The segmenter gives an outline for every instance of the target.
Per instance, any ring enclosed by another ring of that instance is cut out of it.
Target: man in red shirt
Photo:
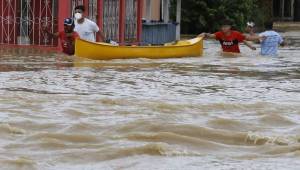
[[[199,36],[201,37],[215,39],[219,41],[220,41],[221,47],[222,45],[223,52],[236,53],[240,53],[239,43],[243,43],[253,50],[256,50],[256,48],[252,46],[249,42],[246,41],[247,38],[241,33],[237,31],[232,30],[232,27],[230,22],[228,21],[224,21],[224,23],[221,28],[221,31],[217,32],[213,34],[205,33],[200,34]]]
[[[44,31],[50,35],[52,37],[58,38],[57,37],[61,40],[61,45],[64,53],[70,55],[74,55],[75,51],[75,40],[80,37],[79,36],[77,32],[74,32],[74,26],[75,28],[74,20],[71,18],[66,18],[64,21],[64,31],[59,32],[55,33],[50,33],[46,27]]]

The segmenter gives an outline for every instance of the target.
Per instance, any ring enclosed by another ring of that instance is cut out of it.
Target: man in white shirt
[[[74,31],[76,31],[79,35],[81,39],[93,42],[96,42],[96,39],[95,34],[97,33],[100,37],[103,42],[105,39],[105,38],[103,34],[100,30],[96,23],[90,20],[84,16],[85,7],[81,5],[80,5],[76,7],[75,8],[75,16],[74,14],[75,20],[75,26]]]

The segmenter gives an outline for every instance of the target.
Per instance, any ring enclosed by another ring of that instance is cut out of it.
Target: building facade
[[[300,0],[271,0],[272,4],[272,15],[275,20],[280,21],[300,21]]]
[[[144,21],[142,27],[143,32],[142,35],[142,42],[146,44],[153,44],[158,45],[166,43],[175,41],[180,39],[180,33],[181,11],[181,0],[176,0],[176,20],[171,22],[170,17],[171,1],[169,0],[144,0],[144,8],[143,19]]]
[[[162,19],[161,16],[161,12],[162,12],[161,10],[162,0],[151,0],[149,5],[149,1],[145,0],[144,1],[144,5],[145,3],[143,10],[143,17],[144,19],[148,19],[152,21],[160,21]],[[147,11],[147,9],[148,7],[150,11]]]
[[[78,5],[84,5],[86,8],[86,16],[97,23],[107,38],[114,40],[121,43],[127,42],[132,43],[139,42],[141,38],[142,20],[143,4],[143,0],[0,0],[0,45],[29,45],[47,47],[58,47],[58,41],[50,38],[44,33],[43,28],[47,25],[51,32],[63,31],[63,22],[64,18],[71,17],[75,6]]]

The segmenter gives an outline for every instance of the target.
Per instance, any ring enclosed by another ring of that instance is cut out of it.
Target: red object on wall
[[[84,11],[85,16],[88,16],[89,14],[89,0],[83,0],[83,4],[85,7],[85,13]]]
[[[97,24],[102,32],[103,30],[103,0],[98,0],[97,3]],[[101,37],[97,36],[97,41],[106,41],[104,40],[100,40],[100,38]]]
[[[59,31],[63,31],[64,29],[64,19],[68,17],[70,17],[70,15],[71,11],[70,11],[72,7],[70,9],[70,1],[66,0],[62,1],[59,1],[58,8],[58,29]],[[60,50],[62,50],[62,47],[59,45]]]
[[[126,13],[125,15],[126,11],[126,7],[125,4],[126,6],[125,0],[120,0],[120,13],[119,28],[119,40],[121,44],[124,43],[125,37],[125,19],[126,15],[125,17]]]
[[[141,42],[142,38],[142,25],[143,11],[143,7],[144,3],[143,5],[143,0],[138,0],[138,4],[137,17],[137,42]]]
[[[58,8],[58,29],[59,31],[63,31],[64,29],[64,19],[70,17],[71,12],[70,3],[68,0],[62,0],[64,1],[59,1]]]

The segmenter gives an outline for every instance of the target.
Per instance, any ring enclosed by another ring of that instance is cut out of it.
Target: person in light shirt
[[[84,16],[85,8],[84,6],[80,5],[75,7],[75,15],[74,13],[75,21],[75,27],[74,31],[76,31],[79,35],[81,39],[92,42],[96,42],[96,38],[95,35],[98,34],[103,42],[104,40],[105,42],[105,38],[102,32],[99,28],[96,23],[90,20]]]
[[[271,21],[269,21],[264,24],[265,26],[265,31],[257,35],[255,34],[249,36],[248,39],[250,39],[252,41],[256,41],[260,42],[261,46],[261,50],[260,54],[263,56],[277,56],[278,54],[278,49],[279,45],[284,47],[285,43],[281,35],[275,31],[273,29],[273,22]]]
[[[261,39],[261,55],[266,56],[277,56],[278,54],[278,49],[279,45],[282,46],[286,45],[285,44],[283,39],[281,35],[275,31],[273,29],[273,22],[269,22],[265,23],[265,32],[260,33],[259,36]]]

